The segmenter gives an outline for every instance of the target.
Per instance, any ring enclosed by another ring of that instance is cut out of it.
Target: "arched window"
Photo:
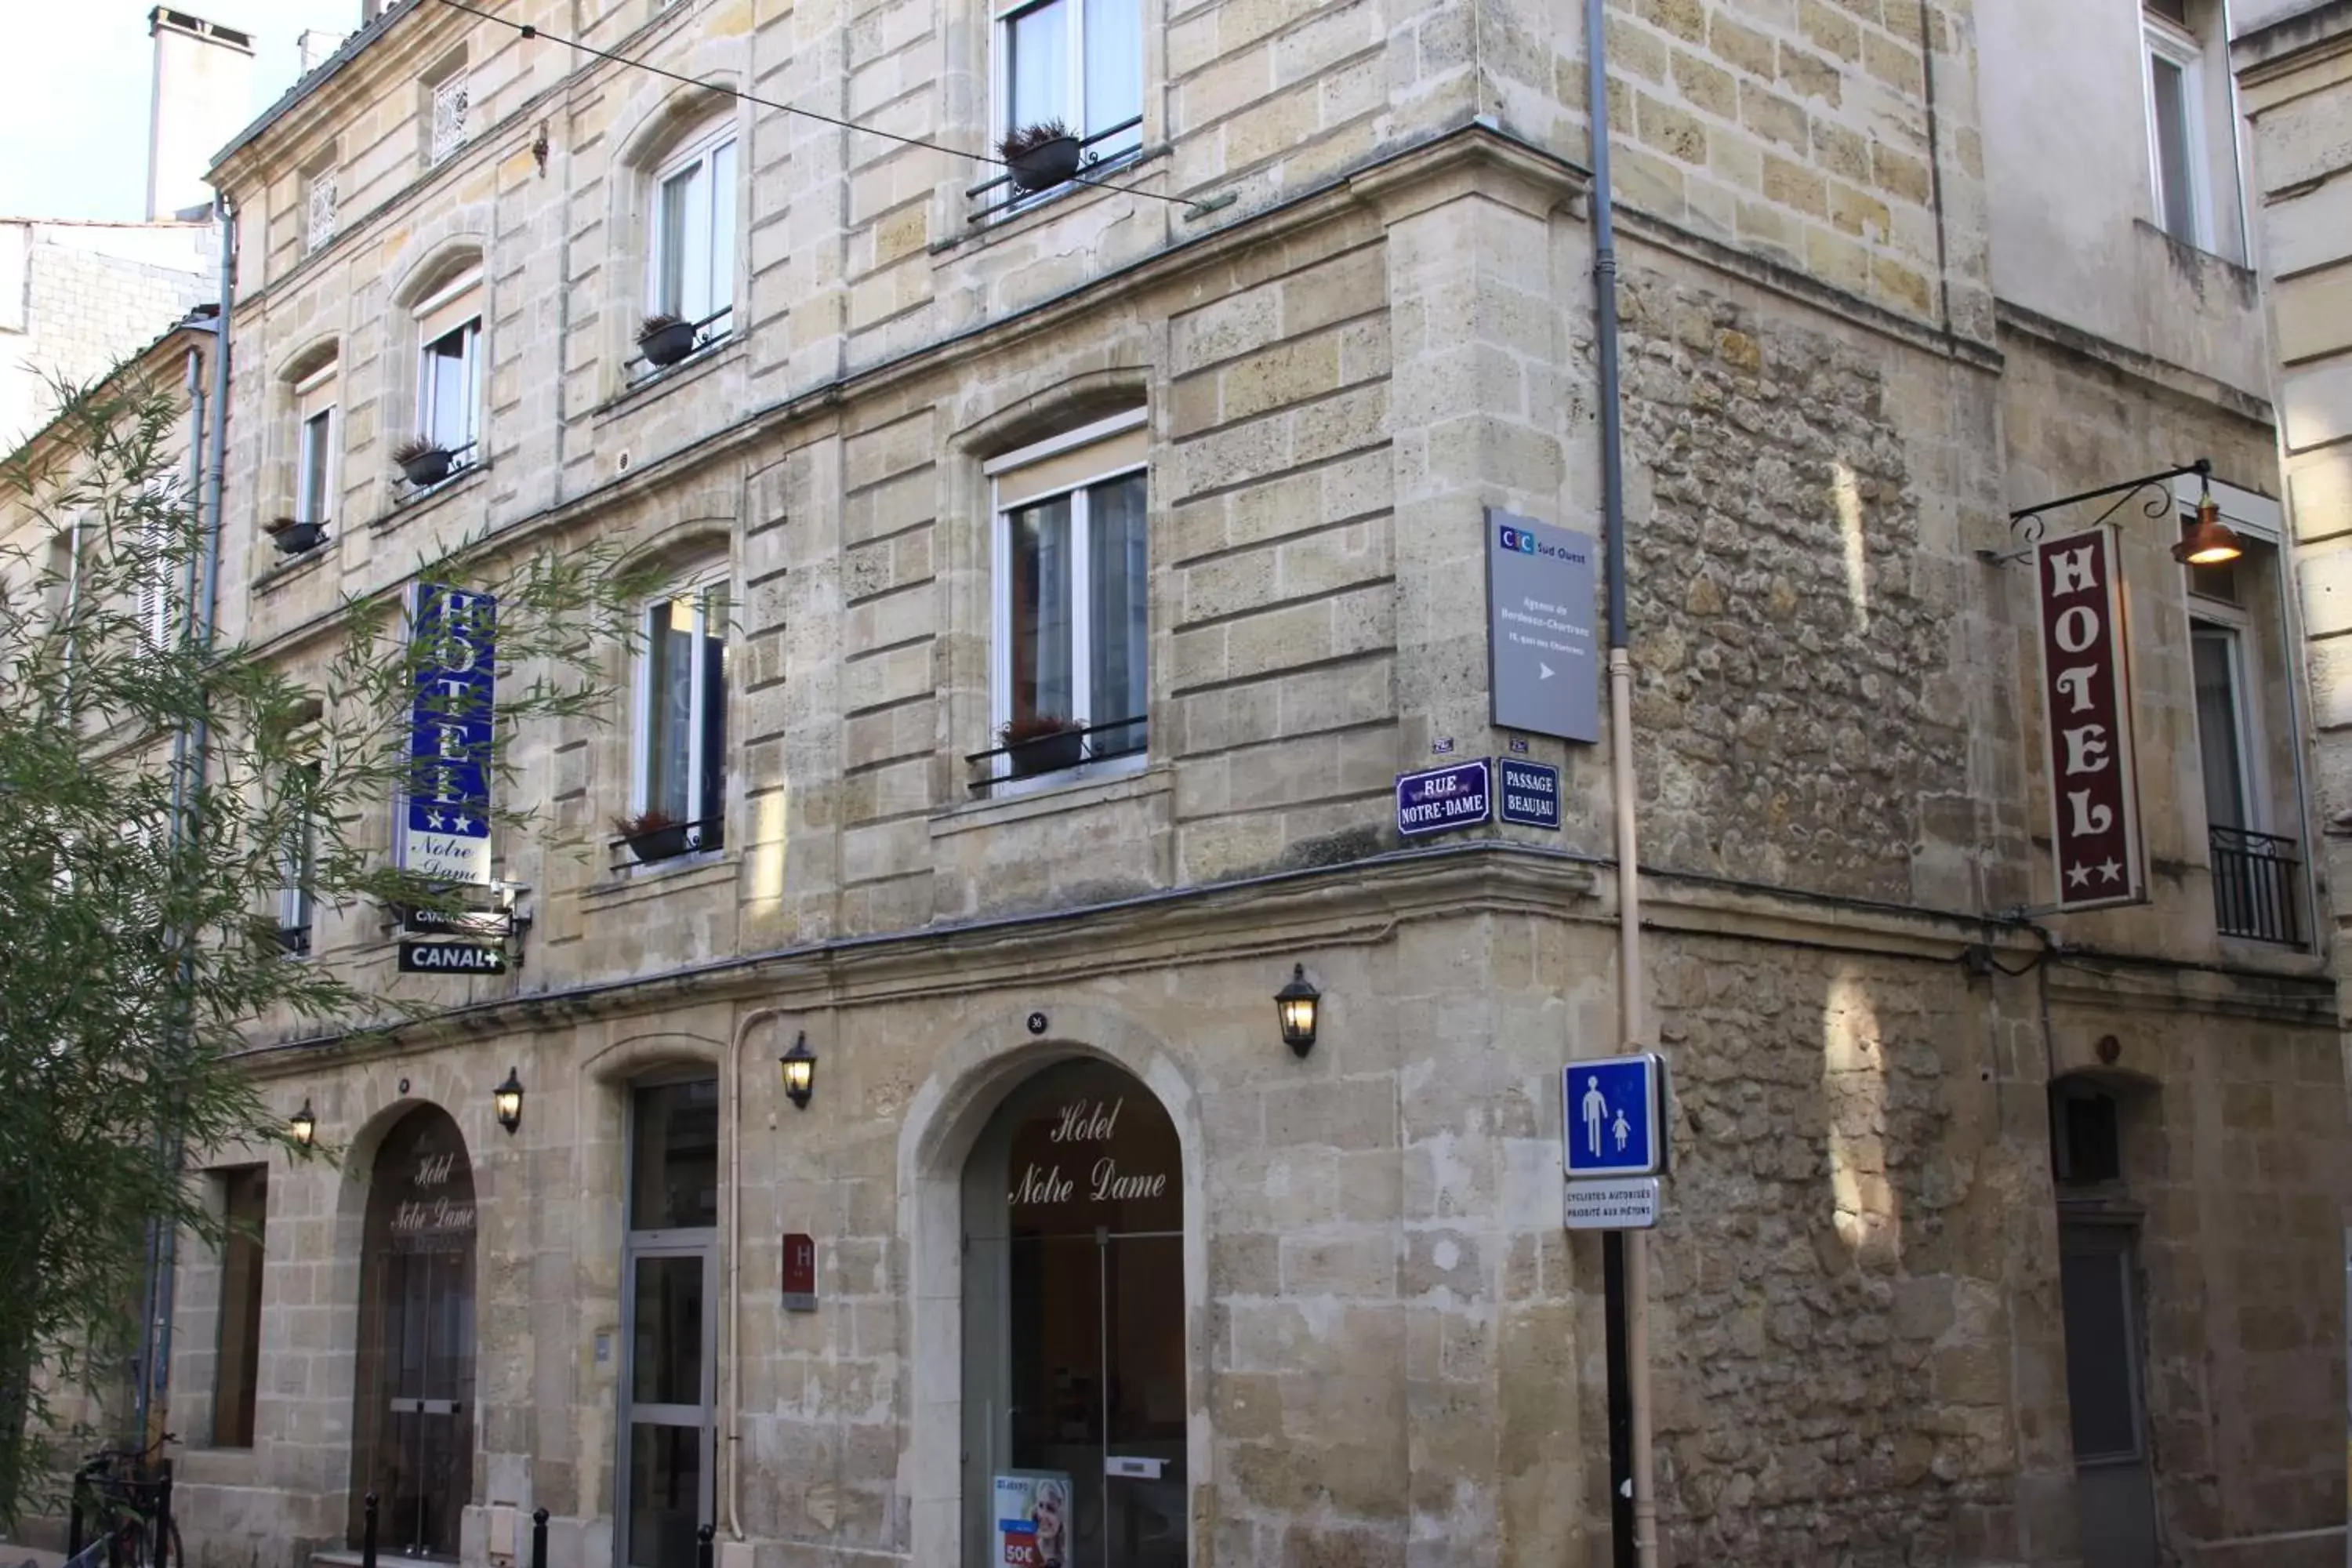
[[[1181,1151],[1175,1127],[1154,1095],[1129,1073],[1106,1062],[1075,1061],[1047,1067],[1015,1090],[990,1121],[964,1172],[963,1568],[1017,1562],[1076,1568],[1181,1568],[1189,1560]]]
[[[737,139],[733,118],[705,127],[654,168],[648,215],[646,314],[672,316],[698,328],[698,346],[722,339],[731,331],[735,288],[735,258]]]
[[[478,250],[464,249],[442,258],[403,291],[402,299],[415,329],[415,437],[448,455],[448,471],[462,470],[480,460],[480,417],[483,370],[482,328],[485,311],[482,256]]]

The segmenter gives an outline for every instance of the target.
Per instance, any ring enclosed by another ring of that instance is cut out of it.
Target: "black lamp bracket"
[[[2200,457],[2188,464],[2013,510],[2009,515],[2010,528],[2023,542],[2021,548],[2007,552],[1979,550],[1978,558],[1992,563],[2005,563],[2028,557],[2045,536],[2050,514],[2075,505],[2109,497],[2116,498],[2088,524],[2095,528],[2137,500],[2144,516],[2156,521],[2176,513],[2178,506],[2168,481],[2192,474],[2210,481],[2211,461]]]

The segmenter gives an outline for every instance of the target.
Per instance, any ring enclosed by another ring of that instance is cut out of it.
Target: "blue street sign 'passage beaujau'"
[[[1654,1054],[1572,1062],[1563,1068],[1565,1174],[1570,1178],[1642,1175],[1655,1173],[1662,1167],[1663,1132],[1660,1118],[1663,1097],[1663,1062]]]
[[[1505,758],[1497,759],[1501,819],[1505,822],[1547,828],[1559,828],[1561,823],[1559,769],[1546,764]]]
[[[1488,822],[1492,815],[1493,795],[1490,761],[1483,759],[1438,769],[1399,775],[1395,782],[1396,828],[1401,836],[1408,837]]]

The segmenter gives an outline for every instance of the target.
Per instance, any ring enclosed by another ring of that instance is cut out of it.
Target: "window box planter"
[[[1048,121],[1014,131],[1000,142],[999,149],[1013,184],[1024,192],[1034,194],[1047,191],[1072,179],[1082,166],[1083,155],[1080,141],[1058,121]]]
[[[1084,759],[1084,735],[1081,730],[1074,728],[1022,739],[1007,738],[1006,753],[1012,775],[1019,779],[1070,770],[1078,766]]]
[[[673,824],[627,837],[626,846],[640,864],[654,864],[683,855],[688,848],[688,829],[685,824]]]
[[[439,445],[420,441],[404,443],[393,450],[392,458],[409,484],[421,489],[439,483],[448,476],[453,465],[453,454]]]
[[[695,323],[673,318],[648,317],[637,333],[637,343],[645,360],[657,368],[667,368],[679,363],[693,353],[699,331]]]
[[[320,544],[325,539],[325,525],[321,522],[306,522],[282,518],[268,527],[274,546],[279,552],[289,555],[300,554]]]

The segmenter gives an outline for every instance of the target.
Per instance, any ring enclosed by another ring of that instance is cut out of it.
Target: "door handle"
[[[423,1410],[425,1402],[419,1399],[407,1397],[394,1397],[389,1400],[389,1410],[394,1414],[406,1413],[419,1413]]]
[[[461,1407],[460,1403],[454,1400],[425,1399],[419,1402],[423,1415],[453,1415],[458,1413]]]

